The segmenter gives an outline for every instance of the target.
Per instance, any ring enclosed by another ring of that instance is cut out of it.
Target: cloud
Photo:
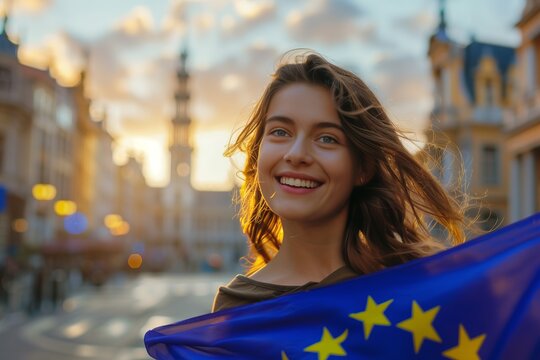
[[[6,6],[11,6],[10,11],[24,12],[33,13],[39,13],[43,11],[52,5],[53,0],[22,0],[12,1],[4,0],[0,5],[0,13],[3,14],[5,13]],[[11,2],[11,4],[7,3]]]
[[[179,33],[183,34],[186,30],[186,21],[189,3],[186,1],[173,1],[170,8],[167,12],[167,14],[163,21],[162,26],[163,31],[170,33]]]
[[[133,36],[138,36],[144,34],[149,33],[153,30],[154,24],[153,18],[152,14],[148,8],[143,6],[136,6],[127,16],[120,20],[116,26],[120,31]]]
[[[131,11],[130,15],[121,20],[115,28],[93,42],[90,49],[89,71],[91,75],[88,85],[89,95],[98,98],[104,98],[110,101],[135,101],[149,103],[153,103],[158,95],[162,95],[160,84],[168,84],[167,79],[162,73],[169,71],[174,72],[171,66],[173,54],[176,50],[174,33],[164,33],[162,29],[154,29],[152,18],[147,9],[142,7],[136,7]],[[170,60],[163,61],[164,56]],[[157,66],[156,62],[162,62]]]
[[[395,57],[387,57],[383,58],[375,65],[374,70],[375,74],[373,78],[374,87],[381,100],[395,116],[398,122],[400,122],[408,129],[421,131],[424,125],[432,104],[431,80],[428,61],[423,58],[411,56],[399,56]]]
[[[207,128],[222,128],[226,127],[232,129],[246,120],[253,106],[270,80],[270,75],[274,70],[274,66],[280,54],[276,49],[270,47],[252,46],[241,54],[229,58],[208,69],[198,70],[193,73],[191,85],[193,100],[191,106],[193,116],[200,126]]]
[[[201,14],[197,14],[193,19],[193,25],[196,31],[202,34],[206,33],[206,32],[215,27],[216,21],[214,14],[213,14],[209,12],[206,12]]]
[[[269,0],[234,0],[234,6],[236,11],[238,15],[245,19],[253,19],[255,20],[267,17],[269,14],[273,13],[275,9],[275,5],[273,1]]]
[[[287,18],[287,28],[291,37],[296,40],[302,42],[311,41],[332,44],[338,42],[342,42],[351,39],[361,39],[368,40],[374,37],[376,34],[374,25],[363,19],[362,24],[358,21],[364,14],[363,10],[355,3],[351,0],[332,1],[328,0],[320,0],[310,3],[310,7],[302,11],[297,10],[290,13]]]
[[[43,69],[49,68],[52,76],[63,86],[73,86],[77,84],[80,79],[80,73],[85,67],[86,63],[85,52],[86,44],[64,31],[61,31],[46,38],[43,44],[36,46],[21,46],[19,53],[19,59],[23,64]]]
[[[438,20],[436,15],[428,10],[423,10],[418,12],[411,16],[399,18],[395,20],[395,25],[399,28],[407,31],[415,35],[425,35],[430,32],[434,31]]]
[[[274,19],[275,19],[277,11],[274,1],[268,0],[234,0],[234,8],[235,16],[229,15],[224,15],[221,19],[222,36],[227,38],[240,36],[248,33],[257,27]]]
[[[158,118],[163,114],[153,114],[147,110],[142,112],[129,114],[124,114],[120,125],[123,131],[131,137],[158,137],[162,136],[166,137],[169,131],[168,127],[169,123]]]

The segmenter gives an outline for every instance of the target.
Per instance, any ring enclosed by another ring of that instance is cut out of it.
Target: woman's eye
[[[326,135],[325,136],[321,136],[319,139],[320,142],[327,144],[332,144],[337,143],[337,141],[334,137]]]
[[[286,131],[282,129],[275,129],[270,132],[270,134],[280,137],[286,136],[288,135]]]

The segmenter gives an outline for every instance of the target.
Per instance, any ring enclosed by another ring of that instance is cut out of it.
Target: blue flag
[[[334,360],[341,359],[540,359],[540,212],[532,217],[433,256],[333,285],[205,315],[157,328],[146,333],[145,342],[149,354],[156,359],[290,359]]]

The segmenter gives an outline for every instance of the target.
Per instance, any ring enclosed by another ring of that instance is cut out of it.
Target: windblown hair
[[[424,166],[405,148],[400,139],[406,137],[394,125],[373,93],[363,81],[354,74],[329,62],[318,54],[304,53],[293,55],[293,60],[280,65],[252,113],[249,120],[236,139],[226,150],[225,155],[230,156],[239,151],[246,153],[246,163],[243,171],[244,183],[240,191],[240,220],[242,228],[250,243],[251,264],[248,273],[254,272],[270,261],[280,248],[283,234],[280,218],[270,209],[262,195],[257,178],[257,160],[269,105],[274,95],[289,84],[300,83],[322,86],[330,91],[345,133],[351,146],[363,165],[361,170],[368,178],[364,184],[355,188],[351,195],[342,251],[343,260],[356,272],[365,274],[432,254],[444,249],[446,245],[433,239],[430,235],[430,219],[445,228],[449,242],[456,244],[465,241],[463,211],[458,202],[450,196]]]

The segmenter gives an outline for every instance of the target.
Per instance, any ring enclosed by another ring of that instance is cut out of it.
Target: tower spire
[[[447,26],[445,14],[446,10],[446,1],[444,0],[439,0],[439,21],[438,30],[441,32],[446,32],[446,26]]]
[[[2,34],[7,34],[7,27],[9,20],[9,14],[11,10],[12,4],[12,0],[6,0],[5,4],[5,8],[2,21]]]

